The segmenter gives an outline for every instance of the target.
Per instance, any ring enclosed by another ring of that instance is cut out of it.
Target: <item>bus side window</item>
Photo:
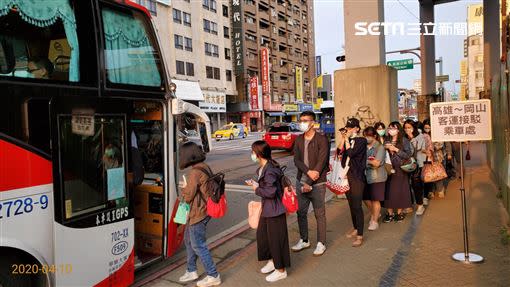
[[[161,69],[161,61],[159,53],[154,47],[155,40],[142,13],[138,12],[132,12],[126,13],[105,7],[101,10],[104,34],[105,50],[105,65],[107,73],[107,78],[110,83],[117,84],[123,84],[140,85],[152,87],[161,87],[162,83]]]
[[[16,5],[0,8],[10,10],[4,16],[0,16],[0,40],[10,46],[14,54],[15,66],[7,73],[0,74],[0,76],[66,81],[79,81],[79,52],[75,16],[68,0],[45,1],[45,7],[35,14],[32,10],[40,9],[39,4],[32,4],[28,2],[24,5]]]
[[[59,147],[61,163],[60,170],[65,208],[64,218],[68,219],[102,209],[127,206],[126,177],[125,161],[126,157],[125,144],[125,127],[123,117],[95,116],[91,125],[89,119],[79,119],[68,116],[59,116],[59,128],[60,132]],[[81,131],[92,129],[92,133],[85,133]]]

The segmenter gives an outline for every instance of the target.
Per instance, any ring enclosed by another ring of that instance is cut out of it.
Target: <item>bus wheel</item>
[[[47,286],[46,277],[39,271],[40,274],[24,274],[20,272],[29,272],[27,268],[34,268],[32,267],[27,267],[37,265],[41,269],[41,264],[30,255],[18,252],[14,249],[8,248],[4,251],[1,247],[0,252],[3,258],[0,261],[0,287],[11,287],[26,286],[43,287]],[[26,268],[21,268],[17,266],[23,266]],[[16,270],[18,274],[13,274]]]
[[[232,134],[230,134],[229,139],[229,140],[233,140],[234,139],[234,135]]]

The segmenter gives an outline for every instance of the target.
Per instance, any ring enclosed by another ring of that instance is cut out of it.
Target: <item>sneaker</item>
[[[414,211],[415,210],[411,207],[404,209],[404,213],[407,214],[413,213]]]
[[[428,199],[434,199],[435,196],[433,192],[430,192],[428,197],[430,198]]]
[[[314,256],[319,256],[323,255],[326,249],[326,247],[323,243],[319,242],[318,241],[316,248],[313,253]]]
[[[271,272],[275,270],[275,268],[273,260],[268,260],[267,264],[262,268],[260,269],[261,273],[266,274]]]
[[[386,214],[383,220],[384,223],[388,223],[394,220],[394,215]]]
[[[405,214],[401,213],[402,214],[397,214],[396,217],[395,221],[398,223],[398,222],[402,222],[405,218]]]
[[[298,243],[290,248],[293,250],[291,251],[298,252],[302,250],[310,247],[310,242],[304,242],[301,238]]]
[[[273,273],[272,273],[266,277],[266,281],[271,282],[275,282],[286,278],[287,277],[287,273],[286,270],[283,272],[277,271],[279,270],[274,270]]]
[[[444,191],[439,191],[438,194],[438,198],[445,198],[445,194]]]
[[[423,205],[419,205],[416,211],[416,215],[420,216],[424,214],[423,213],[425,212],[425,207]]]
[[[198,273],[196,271],[190,272],[186,271],[184,275],[179,278],[179,281],[182,282],[186,282],[193,281],[197,279],[198,279]]]
[[[374,221],[370,221],[369,224],[368,230],[371,231],[377,230],[379,226],[379,224],[378,223]]]
[[[207,276],[203,279],[197,282],[197,286],[202,287],[212,286],[216,286],[221,284],[221,279],[219,273],[217,277]]]
[[[428,206],[429,202],[428,198],[424,198],[423,200],[423,204],[424,206]]]

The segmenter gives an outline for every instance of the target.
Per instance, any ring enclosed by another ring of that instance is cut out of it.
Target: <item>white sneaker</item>
[[[419,205],[416,211],[416,215],[420,216],[424,214],[423,213],[425,212],[425,207],[423,205]]]
[[[424,206],[428,206],[429,202],[428,198],[424,198],[423,200],[423,204]]]
[[[283,272],[277,271],[279,270],[274,270],[274,272],[267,276],[266,277],[266,281],[271,282],[275,282],[279,280],[285,279],[287,277],[287,273],[286,270]]]
[[[198,279],[198,273],[196,271],[190,272],[186,271],[186,273],[182,276],[179,279],[180,282],[186,282],[193,281],[197,279]]]
[[[271,272],[275,270],[275,268],[273,260],[269,260],[266,265],[262,268],[260,269],[261,273],[266,274]]]
[[[378,229],[379,225],[378,223],[374,221],[370,221],[369,224],[368,230],[373,231]]]
[[[290,248],[293,250],[291,251],[298,252],[302,250],[310,247],[310,242],[304,242],[301,238],[298,243]]]
[[[203,279],[197,282],[197,286],[201,287],[212,286],[216,286],[221,284],[221,279],[219,273],[217,277],[207,276]]]
[[[320,242],[318,242],[316,248],[313,253],[314,256],[319,256],[323,255],[323,254],[326,250],[326,248],[324,244]]]

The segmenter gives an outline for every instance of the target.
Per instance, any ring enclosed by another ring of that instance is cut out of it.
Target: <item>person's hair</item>
[[[198,163],[205,162],[206,158],[205,154],[200,146],[193,142],[187,142],[182,144],[179,151],[179,167],[181,170]]]
[[[266,159],[267,161],[271,163],[275,166],[278,167],[280,166],[272,157],[271,153],[271,149],[269,145],[266,141],[262,140],[256,140],[252,145],[252,151],[260,158]]]
[[[400,149],[402,149],[403,145],[403,140],[404,134],[402,126],[399,121],[393,121],[387,126],[390,127],[397,128],[399,132],[397,138],[397,142],[396,147]],[[392,136],[388,134],[387,138],[388,139],[386,140],[391,142],[393,137]]]
[[[299,117],[300,119],[305,116],[308,116],[311,117],[315,122],[316,118],[316,114],[312,111],[305,111],[301,113]]]
[[[417,137],[419,134],[418,128],[417,127],[417,123],[415,122],[411,119],[407,119],[404,123],[404,130],[406,124],[412,126],[413,130],[412,135],[413,133],[413,137]],[[408,136],[406,132],[405,135],[408,139]]]
[[[423,121],[423,125],[427,125],[431,126],[431,124],[430,119],[426,119]]]
[[[381,128],[386,129],[386,127],[384,123],[382,122],[376,122],[374,125],[374,129],[376,130],[380,128],[378,127],[383,127]]]
[[[365,137],[368,136],[374,137],[378,142],[380,141],[380,137],[375,128],[371,126],[369,126],[364,129],[363,134]]]
[[[417,123],[416,121],[416,128],[421,130],[424,131],[424,124],[422,122],[418,121]]]
[[[48,75],[50,75],[52,74],[54,70],[54,66],[52,62],[49,59],[45,58],[33,57],[28,60],[28,62],[32,62],[39,68],[43,68],[47,71]]]

